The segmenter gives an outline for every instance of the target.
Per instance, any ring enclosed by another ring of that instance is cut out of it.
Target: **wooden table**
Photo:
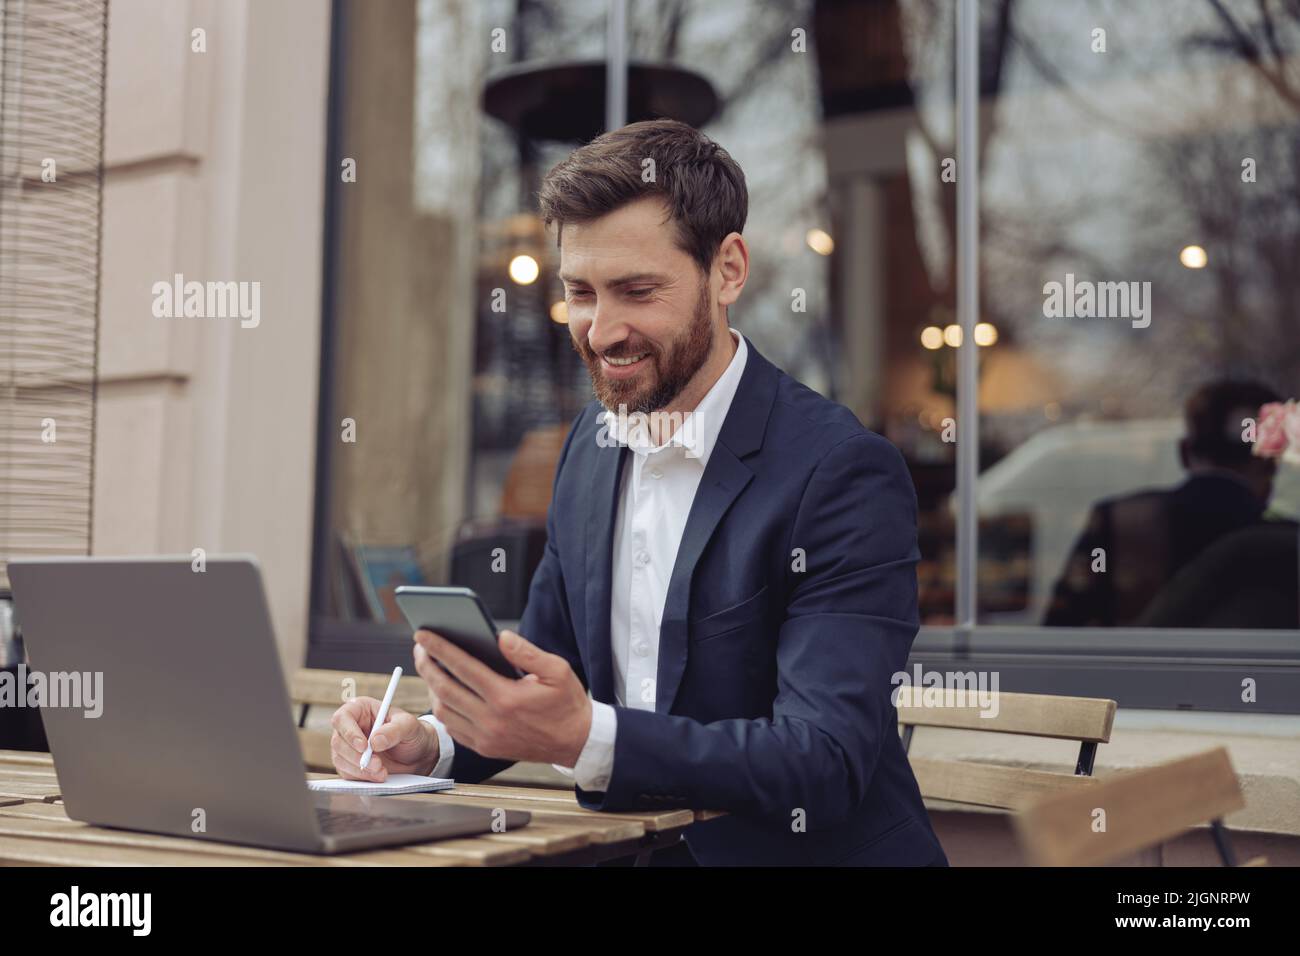
[[[69,819],[63,808],[57,777],[50,754],[0,750],[0,865],[135,866],[441,866],[574,865],[639,854],[676,843],[691,823],[718,815],[708,811],[679,810],[600,812],[580,808],[572,791],[504,785],[460,785],[442,793],[411,795],[394,799],[436,800],[480,807],[525,810],[533,815],[527,826],[506,832],[330,856],[295,853],[93,826]]]

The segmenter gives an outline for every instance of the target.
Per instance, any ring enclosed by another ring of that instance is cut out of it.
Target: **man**
[[[1276,462],[1252,455],[1252,445],[1242,438],[1244,419],[1256,419],[1262,405],[1278,399],[1266,386],[1247,382],[1220,381],[1201,386],[1185,403],[1186,436],[1179,443],[1179,457],[1189,477],[1176,488],[1146,490],[1096,503],[1057,583],[1044,623],[1057,626],[1148,626],[1147,611],[1178,572],[1220,538],[1259,522],[1271,495]],[[1105,557],[1105,571],[1094,570],[1101,554]]]
[[[501,651],[528,676],[508,681],[427,630],[415,634],[415,667],[432,688],[433,712],[419,719],[398,712],[373,743],[383,765],[364,773],[358,763],[378,704],[356,699],[335,713],[334,764],[343,776],[371,779],[412,771],[478,781],[521,759],[570,767],[583,806],[609,810],[682,806],[726,810],[728,815],[689,828],[682,863],[722,864],[946,865],[898,736],[890,676],[904,668],[917,627],[915,494],[900,453],[850,414],[782,373],[728,326],[728,310],[741,296],[750,266],[742,231],[748,210],[742,169],[719,146],[685,124],[656,121],[629,125],[580,148],[547,175],[539,197],[545,222],[557,230],[570,333],[589,369],[597,398],[574,421],[557,468],[544,557],[533,579],[519,634],[501,633]]]

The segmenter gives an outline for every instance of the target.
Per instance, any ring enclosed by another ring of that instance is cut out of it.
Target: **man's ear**
[[[714,267],[720,277],[718,296],[719,304],[725,307],[736,302],[742,291],[748,276],[749,266],[749,253],[743,237],[738,233],[732,232],[722,241],[714,261]]]

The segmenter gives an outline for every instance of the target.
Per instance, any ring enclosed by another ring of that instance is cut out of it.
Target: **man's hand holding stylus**
[[[431,774],[439,759],[439,741],[434,728],[394,705],[390,706],[386,721],[370,741],[373,753],[366,769],[362,770],[359,765],[381,705],[380,701],[371,697],[358,697],[347,702],[335,712],[332,718],[331,756],[336,771],[345,779],[383,781],[389,773]]]

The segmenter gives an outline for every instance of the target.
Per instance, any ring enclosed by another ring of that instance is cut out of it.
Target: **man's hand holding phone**
[[[332,716],[331,756],[336,771],[344,778],[379,782],[385,780],[389,772],[430,775],[437,764],[439,756],[439,741],[434,728],[394,705],[390,706],[385,724],[370,741],[373,753],[366,769],[360,769],[360,761],[367,745],[367,741],[381,705],[380,701],[371,697],[357,697],[345,703]]]
[[[416,670],[431,688],[434,715],[445,725],[450,736],[485,757],[551,763],[573,768],[589,736],[593,709],[589,695],[565,658],[543,651],[513,631],[501,630],[498,645],[505,658],[525,675],[517,679],[506,678],[452,642],[428,629],[416,630],[414,656]]]

